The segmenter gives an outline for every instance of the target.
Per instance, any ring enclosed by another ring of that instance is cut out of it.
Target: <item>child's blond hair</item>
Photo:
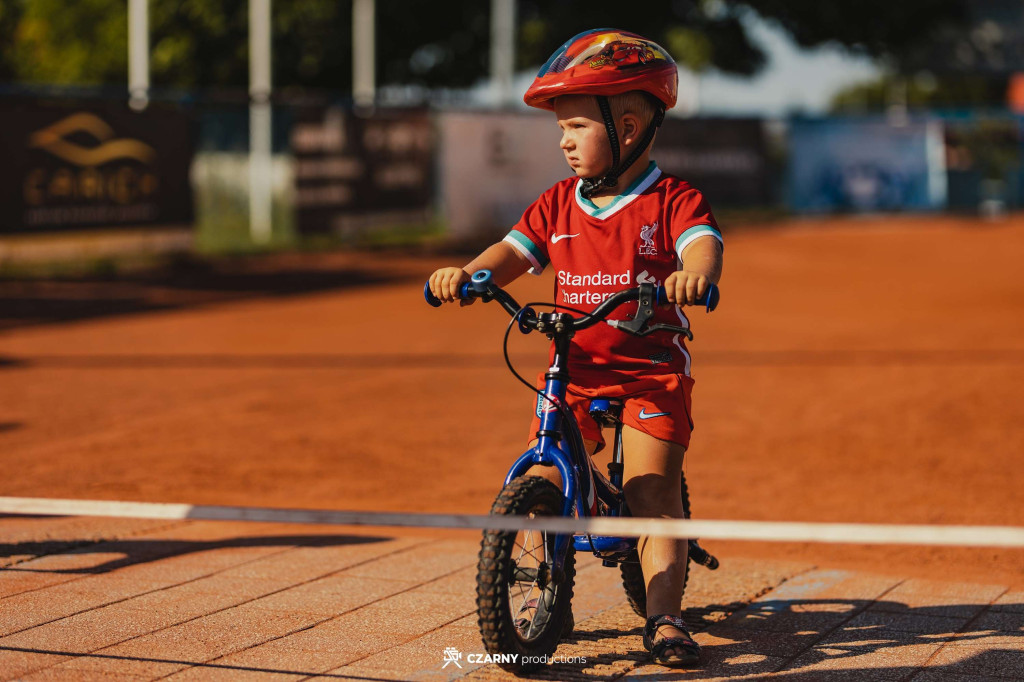
[[[613,118],[617,123],[623,114],[630,113],[635,115],[640,119],[641,129],[646,129],[653,119],[656,111],[656,104],[653,98],[645,92],[638,90],[633,90],[620,94],[607,97]]]

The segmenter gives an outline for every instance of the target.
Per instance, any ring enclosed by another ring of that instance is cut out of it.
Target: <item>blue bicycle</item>
[[[622,402],[613,400],[592,399],[588,411],[600,425],[614,429],[613,449],[607,477],[597,470],[586,450],[575,416],[564,406],[570,378],[567,367],[570,340],[576,332],[604,321],[624,332],[642,336],[657,332],[680,333],[692,340],[690,329],[666,324],[650,324],[655,305],[667,303],[664,288],[645,284],[613,294],[590,313],[575,317],[552,304],[536,303],[520,306],[508,293],[493,283],[490,271],[480,270],[461,288],[459,297],[498,301],[512,318],[503,341],[505,360],[511,372],[537,394],[541,422],[535,444],[514,462],[491,509],[492,514],[527,516],[630,516],[623,491]],[[559,534],[531,531],[484,531],[479,557],[477,587],[479,625],[486,650],[503,668],[517,673],[539,668],[574,627],[571,605],[575,574],[575,551],[592,552],[607,567],[619,566],[627,599],[636,613],[646,619],[646,588],[639,560],[636,538]],[[554,342],[554,353],[542,393],[516,372],[508,357],[508,336],[515,326],[524,333],[540,331]],[[689,560],[715,570],[719,563],[693,539],[689,541]],[[527,470],[538,464],[556,467],[562,479],[562,490],[543,477],[526,475]],[[637,301],[639,310],[631,321],[610,321],[605,318],[621,304]],[[713,285],[700,302],[712,311],[718,303],[718,289]],[[680,486],[685,518],[690,516],[690,503],[684,477]],[[429,290],[429,284],[423,288],[426,301],[436,307],[442,304]],[[536,313],[534,306],[552,306],[552,313]],[[689,564],[684,569],[684,589],[689,575]]]

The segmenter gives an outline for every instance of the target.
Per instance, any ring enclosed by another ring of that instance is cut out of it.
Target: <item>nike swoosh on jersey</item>
[[[578,232],[577,234],[551,235],[551,243],[556,243],[563,239],[571,238],[580,236]]]
[[[638,415],[641,420],[651,419],[652,418],[671,415],[671,413],[667,412],[647,413],[643,407]]]

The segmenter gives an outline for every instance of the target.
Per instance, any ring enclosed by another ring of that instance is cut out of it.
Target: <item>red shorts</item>
[[[571,384],[566,400],[580,427],[584,439],[599,442],[599,451],[605,443],[599,426],[588,413],[590,400],[595,398],[618,399],[623,401],[622,422],[627,425],[658,439],[675,443],[688,447],[693,425],[691,417],[691,395],[693,379],[679,373],[639,377],[616,384],[593,388]],[[541,423],[536,410],[530,429],[530,440],[534,440]],[[543,374],[539,376],[538,389],[543,390],[545,383]]]

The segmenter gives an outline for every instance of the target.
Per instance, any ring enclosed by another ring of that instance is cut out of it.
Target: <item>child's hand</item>
[[[439,269],[432,273],[428,281],[431,292],[439,299],[444,302],[449,303],[459,300],[462,306],[474,303],[476,299],[460,299],[458,293],[462,284],[470,281],[471,277],[464,269],[456,267],[448,267]]]
[[[683,270],[674,272],[666,278],[664,285],[667,299],[672,303],[680,306],[687,305],[693,305],[709,288],[713,281],[707,275],[697,272]]]

